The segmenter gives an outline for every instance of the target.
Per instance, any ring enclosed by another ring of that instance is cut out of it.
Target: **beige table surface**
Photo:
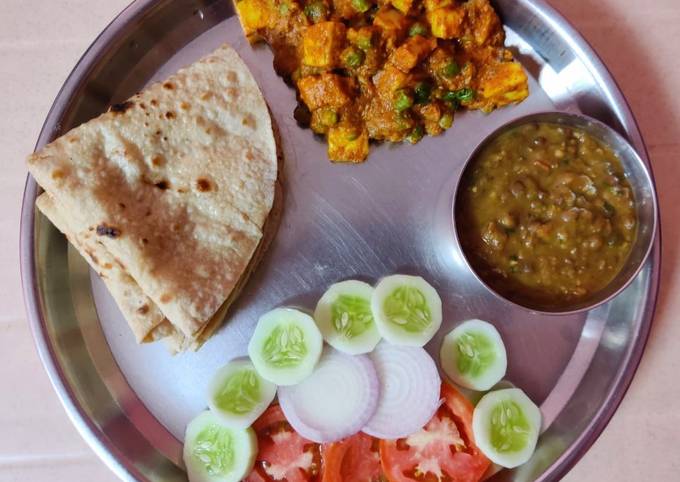
[[[86,445],[69,422],[39,362],[26,321],[20,286],[18,259],[18,229],[21,197],[25,179],[24,156],[32,149],[49,108],[63,81],[91,41],[128,2],[124,0],[0,0],[0,481],[112,481],[117,480]],[[677,268],[680,216],[680,0],[550,0],[593,45],[615,76],[632,106],[648,146],[661,198],[664,250],[660,301],[651,337],[635,379],[618,412],[597,442],[564,480],[575,481],[680,481],[680,322],[680,272]]]

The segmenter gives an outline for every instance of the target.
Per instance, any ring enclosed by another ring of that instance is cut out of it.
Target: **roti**
[[[262,242],[266,222],[274,203],[278,173],[276,141],[267,105],[249,70],[233,49],[226,45],[161,83],[155,84],[122,104],[115,105],[105,114],[74,129],[28,158],[29,171],[46,192],[38,199],[38,207],[59,228],[102,277],[139,342],[170,338],[174,347],[182,350],[198,340],[208,327],[215,329],[214,316],[240,287],[240,282],[252,267],[251,261]]]

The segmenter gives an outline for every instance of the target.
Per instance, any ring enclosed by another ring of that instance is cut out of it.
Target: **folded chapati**
[[[218,309],[227,307],[253,265],[250,260],[261,250],[265,224],[274,202],[278,169],[276,144],[268,109],[255,80],[234,50],[225,45],[198,62],[93,120],[81,125],[27,158],[30,172],[46,192],[37,201],[38,208],[60,229],[103,279],[139,342],[165,338],[176,351],[201,343],[219,325]]]

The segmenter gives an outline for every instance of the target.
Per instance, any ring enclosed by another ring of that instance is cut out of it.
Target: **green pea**
[[[394,108],[399,112],[405,111],[410,108],[413,104],[413,97],[404,89],[400,89],[395,92],[394,99]]]
[[[344,61],[345,65],[351,68],[357,68],[363,64],[365,57],[364,51],[354,48],[350,48],[344,57]]]
[[[409,29],[408,35],[411,37],[418,35],[424,36],[427,35],[428,31],[426,26],[422,23],[418,22],[415,22]]]
[[[458,100],[456,95],[454,91],[444,91],[441,96],[441,99],[445,101],[450,102],[456,101]]]
[[[397,127],[400,131],[404,131],[412,128],[413,124],[412,118],[409,111],[407,110],[396,114],[396,123]]]
[[[462,102],[467,102],[473,100],[474,100],[476,93],[473,89],[469,88],[463,88],[458,90],[457,89],[456,93],[458,100]]]
[[[365,13],[367,11],[371,8],[371,3],[367,0],[351,0],[352,7],[357,11],[361,13]]]
[[[417,125],[406,137],[405,139],[412,144],[415,144],[421,140],[424,136],[424,129],[422,125]]]
[[[460,67],[456,61],[452,59],[448,63],[444,65],[441,70],[441,74],[446,77],[449,78],[453,77],[459,73],[460,73]]]
[[[279,5],[279,13],[282,15],[287,15],[290,9],[289,4],[284,2]]]
[[[414,95],[415,93],[414,99],[416,104],[424,104],[429,102],[432,88],[430,84],[426,82],[419,82],[414,89]]]
[[[446,113],[441,116],[438,123],[439,125],[442,129],[447,129],[451,127],[453,123],[453,115],[450,113]]]
[[[449,102],[466,102],[474,99],[475,95],[475,91],[470,88],[464,88],[453,91],[445,91],[442,95],[442,99]]]
[[[366,36],[364,36],[358,37],[357,42],[357,46],[363,50],[370,50],[372,47],[372,39],[370,35]]]
[[[338,120],[338,113],[334,110],[329,108],[325,108],[319,112],[321,123],[325,126],[329,127],[337,124]]]
[[[321,1],[316,0],[304,6],[304,13],[313,23],[317,23],[321,21],[325,20],[328,13],[326,5]]]

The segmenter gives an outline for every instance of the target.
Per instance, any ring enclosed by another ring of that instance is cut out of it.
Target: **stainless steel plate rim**
[[[124,480],[146,480],[125,453],[121,452],[102,430],[90,420],[86,408],[79,402],[58,361],[46,321],[38,285],[34,233],[35,220],[34,203],[40,189],[29,175],[27,179],[22,208],[20,235],[20,261],[25,304],[29,322],[41,360],[56,391],[68,415],[80,433],[109,467]],[[636,339],[624,356],[625,365],[617,373],[617,378],[613,381],[602,405],[568,450],[555,460],[549,469],[549,477],[557,479],[566,473],[587,450],[608,423],[622,400],[640,361],[650,329],[658,292],[660,253],[660,230],[657,226],[656,242],[654,247],[650,278],[645,307]],[[516,0],[517,4],[530,10],[557,31],[562,32],[572,48],[598,79],[598,85],[602,87],[611,104],[618,110],[617,114],[630,140],[646,161],[647,156],[642,139],[629,107],[603,63],[573,27],[542,0]],[[119,29],[147,13],[160,0],[137,0],[121,13],[102,33],[82,57],[60,91],[46,119],[36,147],[44,146],[60,129],[58,122],[68,109],[69,101],[84,80],[97,59],[109,48]]]

